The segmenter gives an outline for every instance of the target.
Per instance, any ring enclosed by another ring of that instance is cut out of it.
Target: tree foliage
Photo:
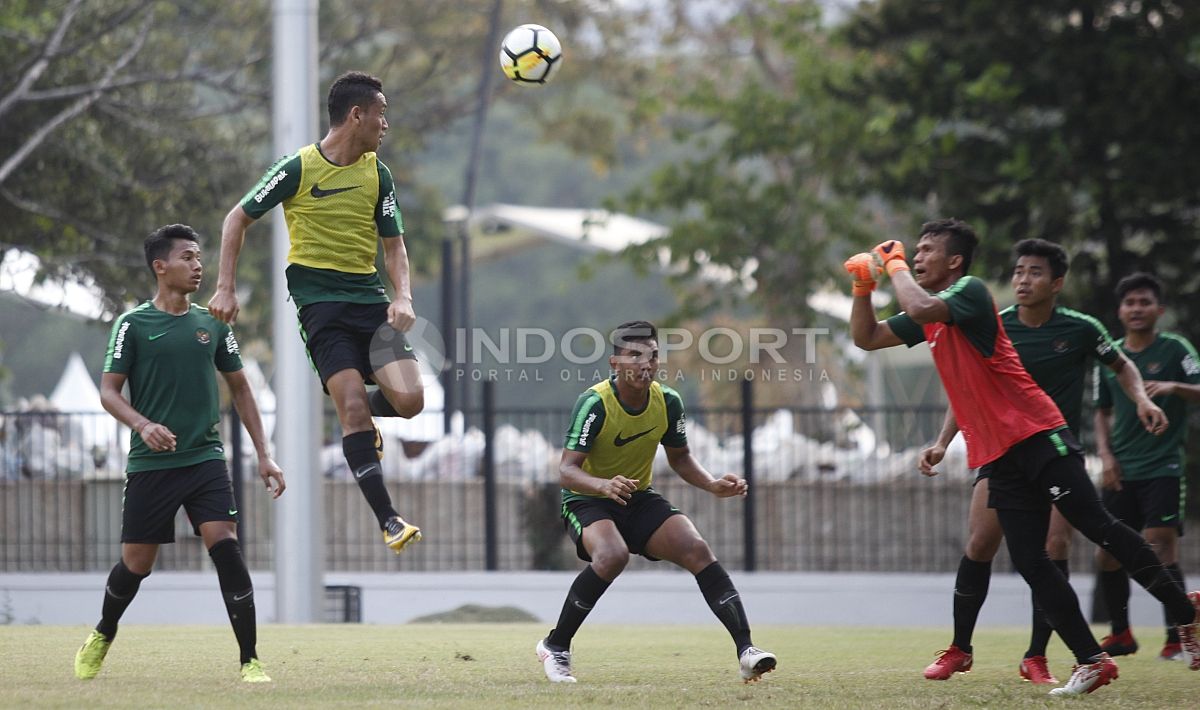
[[[0,131],[7,137],[0,149],[0,219],[5,225],[0,249],[16,247],[37,253],[49,274],[89,276],[107,293],[110,311],[147,292],[140,241],[153,227],[166,222],[189,222],[208,232],[213,207],[237,189],[239,169],[247,165],[233,118],[264,103],[266,95],[253,82],[251,69],[264,58],[263,29],[254,19],[255,3],[233,5],[203,0],[186,3],[117,0],[45,2],[14,0],[0,14]]]
[[[953,214],[976,223],[985,240],[980,268],[997,277],[1009,267],[1011,243],[1024,237],[1040,237],[1065,244],[1072,255],[1073,302],[1114,324],[1113,284],[1122,276],[1140,267],[1157,272],[1178,296],[1197,292],[1200,276],[1193,267],[1200,247],[1200,132],[1195,127],[1200,110],[1200,10],[1193,4],[1165,1],[1052,0],[1028,5],[985,0],[890,0],[862,5],[843,31],[849,43],[873,56],[870,71],[861,74],[850,97],[868,110],[870,131],[856,145],[855,162],[879,167],[867,174],[866,185],[898,203],[923,205],[927,214]],[[1194,299],[1177,299],[1179,325],[1199,337]]]
[[[664,243],[683,264],[682,279],[689,279],[720,265],[754,288],[755,296],[771,316],[796,317],[808,312],[807,296],[823,284],[845,249],[866,239],[865,226],[883,217],[846,187],[857,175],[842,159],[863,126],[860,108],[839,100],[830,87],[846,80],[859,62],[855,56],[831,40],[816,2],[741,2],[736,13],[697,30],[707,38],[695,49],[667,59],[660,73],[671,78],[641,104],[649,113],[672,127],[675,138],[693,148],[688,158],[660,169],[650,182],[625,200],[630,209],[663,211],[673,216],[671,232],[663,241],[633,250],[634,258],[644,258]],[[710,282],[692,292],[692,311],[702,311],[723,301],[733,290],[712,288]]]

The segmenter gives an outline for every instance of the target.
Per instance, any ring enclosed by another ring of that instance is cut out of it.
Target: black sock
[[[1036,597],[1031,590],[1032,606],[1032,630],[1030,644],[1025,656],[1027,658],[1038,656],[1045,656],[1048,643],[1050,638],[1053,633],[1053,629]],[[1069,560],[1050,560],[1053,564],[1061,570],[1065,578],[1069,579]]]
[[[953,644],[965,653],[972,653],[971,642],[978,615],[986,598],[990,582],[991,561],[983,562],[973,561],[965,555],[961,558],[955,584],[953,606],[954,628]]]
[[[557,625],[546,638],[546,644],[557,650],[569,650],[572,638],[575,634],[600,597],[612,583],[596,574],[589,564],[574,580],[563,605]]]
[[[739,656],[744,649],[752,644],[748,619],[738,593],[728,575],[719,562],[714,562],[695,575],[697,583],[703,595],[713,612],[726,628],[734,642]]]
[[[1167,635],[1166,643],[1179,643],[1178,629],[1166,607],[1164,605],[1164,617]],[[1177,562],[1170,565],[1165,565],[1165,570],[1177,584],[1181,591],[1187,592],[1183,574]]]
[[[1128,610],[1128,603],[1130,596],[1130,588],[1129,579],[1124,569],[1119,569],[1112,571],[1101,571],[1099,575],[1099,582],[1109,611],[1112,634],[1117,635],[1129,629]]]
[[[1113,521],[1103,532],[1101,543],[1104,549],[1119,561],[1125,573],[1163,604],[1168,619],[1173,625],[1190,623],[1194,620],[1196,611],[1186,594],[1143,537],[1119,521]],[[1114,634],[1128,628],[1128,613],[1129,583],[1114,577],[1110,582],[1104,578],[1110,573],[1102,572],[1101,577],[1107,595],[1110,589],[1116,596],[1116,606],[1112,597],[1107,598],[1112,616]]]
[[[368,396],[369,409],[372,416],[381,417],[397,417],[401,416],[392,406],[386,398],[382,390],[377,389]]]
[[[215,545],[208,551],[216,569],[220,586],[229,618],[240,650],[240,663],[244,664],[256,656],[256,617],[252,584],[242,553],[239,542],[233,538],[226,538]]]
[[[399,514],[393,506],[382,476],[382,470],[379,462],[382,456],[380,445],[377,449],[377,430],[358,432],[345,436],[342,442],[343,452],[350,469],[356,480],[359,487],[376,517],[381,531],[388,519]]]
[[[95,628],[111,642],[117,633],[118,622],[138,591],[141,583],[149,574],[141,575],[131,572],[120,559],[112,569],[107,579],[102,609],[102,618]]]

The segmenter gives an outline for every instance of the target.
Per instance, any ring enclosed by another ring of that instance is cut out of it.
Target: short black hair
[[[1122,301],[1130,291],[1148,289],[1153,292],[1158,303],[1162,304],[1164,300],[1163,295],[1163,286],[1160,280],[1153,275],[1145,272],[1136,272],[1122,278],[1115,287],[1115,292],[1118,302]]]
[[[644,343],[657,338],[657,328],[649,322],[644,320],[636,320],[620,324],[611,334],[611,341],[613,345],[613,355],[618,356],[631,349],[627,345],[636,342]]]
[[[1014,256],[1018,259],[1023,256],[1033,256],[1042,257],[1046,259],[1050,267],[1052,279],[1056,279],[1065,276],[1069,268],[1069,261],[1065,250],[1058,244],[1039,238],[1028,238],[1017,242],[1014,248]]]
[[[962,271],[964,275],[968,273],[973,260],[974,252],[979,242],[977,234],[966,222],[953,218],[947,218],[927,222],[922,225],[920,235],[945,235],[947,239],[946,244],[947,255],[958,255],[962,257]]]
[[[144,242],[144,252],[147,265],[154,272],[153,261],[158,260],[163,260],[167,259],[176,241],[185,240],[200,243],[199,234],[192,227],[182,224],[172,224],[160,227],[148,236]]]
[[[337,126],[345,122],[352,106],[358,106],[365,109],[375,101],[378,94],[382,94],[382,82],[376,77],[359,71],[350,71],[339,76],[330,87],[327,104],[330,126]]]

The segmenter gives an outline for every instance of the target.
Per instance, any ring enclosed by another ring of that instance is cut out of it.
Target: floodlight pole
[[[286,623],[310,623],[322,620],[324,543],[323,526],[323,481],[315,464],[319,459],[321,402],[296,324],[293,305],[288,302],[285,270],[290,238],[281,208],[274,211],[272,228],[273,342],[275,359],[276,421],[274,432],[275,456],[289,484],[286,493],[274,503],[273,548],[275,579],[276,621]],[[317,137],[317,0],[273,0],[272,122],[274,155],[286,155]]]

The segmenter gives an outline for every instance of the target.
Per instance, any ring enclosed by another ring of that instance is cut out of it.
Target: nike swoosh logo
[[[623,437],[619,432],[614,440],[614,444],[618,447],[621,447],[633,441],[654,431],[655,427],[651,427],[650,429],[644,431],[628,437]]]
[[[411,345],[405,343],[404,348],[403,348],[405,352],[411,352],[413,349]]]
[[[228,511],[228,515],[232,516],[237,514],[239,510],[235,509],[229,509]]]
[[[249,597],[253,594],[253,590],[247,592],[243,595],[239,596],[235,594],[232,601],[241,601]]]
[[[718,606],[723,606],[734,599],[738,598],[739,594],[735,592],[735,593],[728,597],[718,602]]]
[[[1171,515],[1167,515],[1161,516],[1161,521],[1166,522],[1172,520],[1177,517],[1177,514],[1173,514]]]
[[[311,189],[310,193],[313,198],[319,199],[359,188],[360,186],[354,186],[341,188],[321,189],[318,184],[314,184]]]
[[[164,336],[167,334],[166,332],[155,335],[151,335],[148,339],[151,341],[155,340]]]

